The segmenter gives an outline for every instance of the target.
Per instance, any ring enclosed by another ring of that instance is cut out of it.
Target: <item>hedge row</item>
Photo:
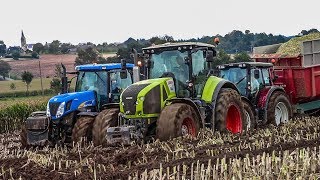
[[[28,93],[25,91],[8,92],[4,93],[0,93],[0,98],[5,98],[18,97],[35,96],[42,95],[42,91],[40,90],[35,90],[33,91],[29,91],[29,93]],[[45,89],[44,91],[44,95],[53,95],[55,94],[54,90],[50,89]]]

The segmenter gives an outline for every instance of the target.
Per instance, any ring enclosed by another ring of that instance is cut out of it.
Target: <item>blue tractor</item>
[[[119,106],[120,95],[123,89],[132,84],[133,80],[132,77],[133,64],[127,64],[124,60],[120,63],[112,64],[99,64],[81,65],[75,67],[76,72],[68,73],[63,65],[63,77],[61,78],[62,84],[62,89],[60,94],[51,98],[47,104],[47,110],[32,113],[30,117],[27,118],[22,128],[21,135],[21,142],[23,147],[35,146],[48,144],[62,144],[69,143],[73,141],[77,142],[81,140],[82,136],[88,138],[88,140],[99,139],[101,127],[97,127],[104,124],[99,119],[104,118],[104,112]],[[71,81],[68,81],[66,74],[76,74],[76,81],[75,92],[70,93],[67,91]],[[95,140],[95,144],[99,146],[99,140]],[[98,125],[94,122],[98,117]],[[98,114],[102,112],[102,116]]]

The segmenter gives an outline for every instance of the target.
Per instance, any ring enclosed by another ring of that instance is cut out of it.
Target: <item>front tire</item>
[[[199,131],[200,124],[199,126],[200,119],[198,119],[195,110],[189,105],[182,103],[176,103],[165,107],[162,111],[159,118],[157,122],[156,133],[157,138],[163,141],[180,136],[190,135],[194,137],[196,137]]]
[[[118,119],[119,109],[117,108],[110,108],[112,109],[108,109],[101,111],[95,119],[95,120],[93,124],[93,131],[92,129],[93,137],[93,142],[95,146],[104,145],[105,145],[106,141],[106,137],[107,128],[112,127],[114,127],[118,125]]]
[[[247,101],[242,101],[244,109],[244,113],[246,124],[247,125],[245,129],[247,130],[245,131],[249,131],[255,128],[256,128],[256,123],[257,125],[256,121],[253,108],[252,107]]]
[[[239,94],[236,90],[228,88],[224,88],[219,91],[218,98],[217,98],[215,110],[214,114],[215,118],[215,129],[221,132],[226,132],[228,131],[235,134],[238,133],[242,133],[242,131],[246,129],[247,125],[245,124],[247,123],[244,118],[244,108]]]
[[[92,129],[93,125],[94,117],[88,116],[80,116],[82,117],[78,118],[73,128],[72,133],[72,140],[75,142],[80,142],[82,138],[87,138],[89,142],[90,141],[92,140]]]
[[[285,93],[278,91],[280,92],[276,92],[271,95],[269,102],[267,106],[267,122],[275,125],[278,126],[278,125],[287,123],[292,116],[292,108],[288,98]]]

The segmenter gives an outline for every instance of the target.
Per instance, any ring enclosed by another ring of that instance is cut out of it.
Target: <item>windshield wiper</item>
[[[247,77],[245,75],[243,78],[239,80],[236,84],[237,85]]]
[[[95,73],[104,84],[106,84],[106,83],[100,76],[96,71]]]

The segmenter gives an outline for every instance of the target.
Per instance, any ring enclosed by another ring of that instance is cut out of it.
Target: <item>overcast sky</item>
[[[23,30],[27,39],[27,43],[34,43],[39,42],[43,43],[58,40],[75,44],[82,42],[91,42],[96,43],[109,42],[122,42],[130,37],[137,38],[149,38],[153,36],[161,36],[167,34],[172,36],[176,39],[197,37],[201,37],[205,35],[214,35],[219,34],[224,35],[236,29],[243,31],[248,29],[252,32],[263,32],[276,34],[291,35],[297,34],[304,29],[316,28],[320,30],[320,0],[306,0],[302,1],[292,0],[224,0],[217,1],[213,0],[198,0],[194,1],[182,0],[68,0],[0,0],[1,7],[0,34],[0,38],[8,45],[20,45],[21,30]]]

